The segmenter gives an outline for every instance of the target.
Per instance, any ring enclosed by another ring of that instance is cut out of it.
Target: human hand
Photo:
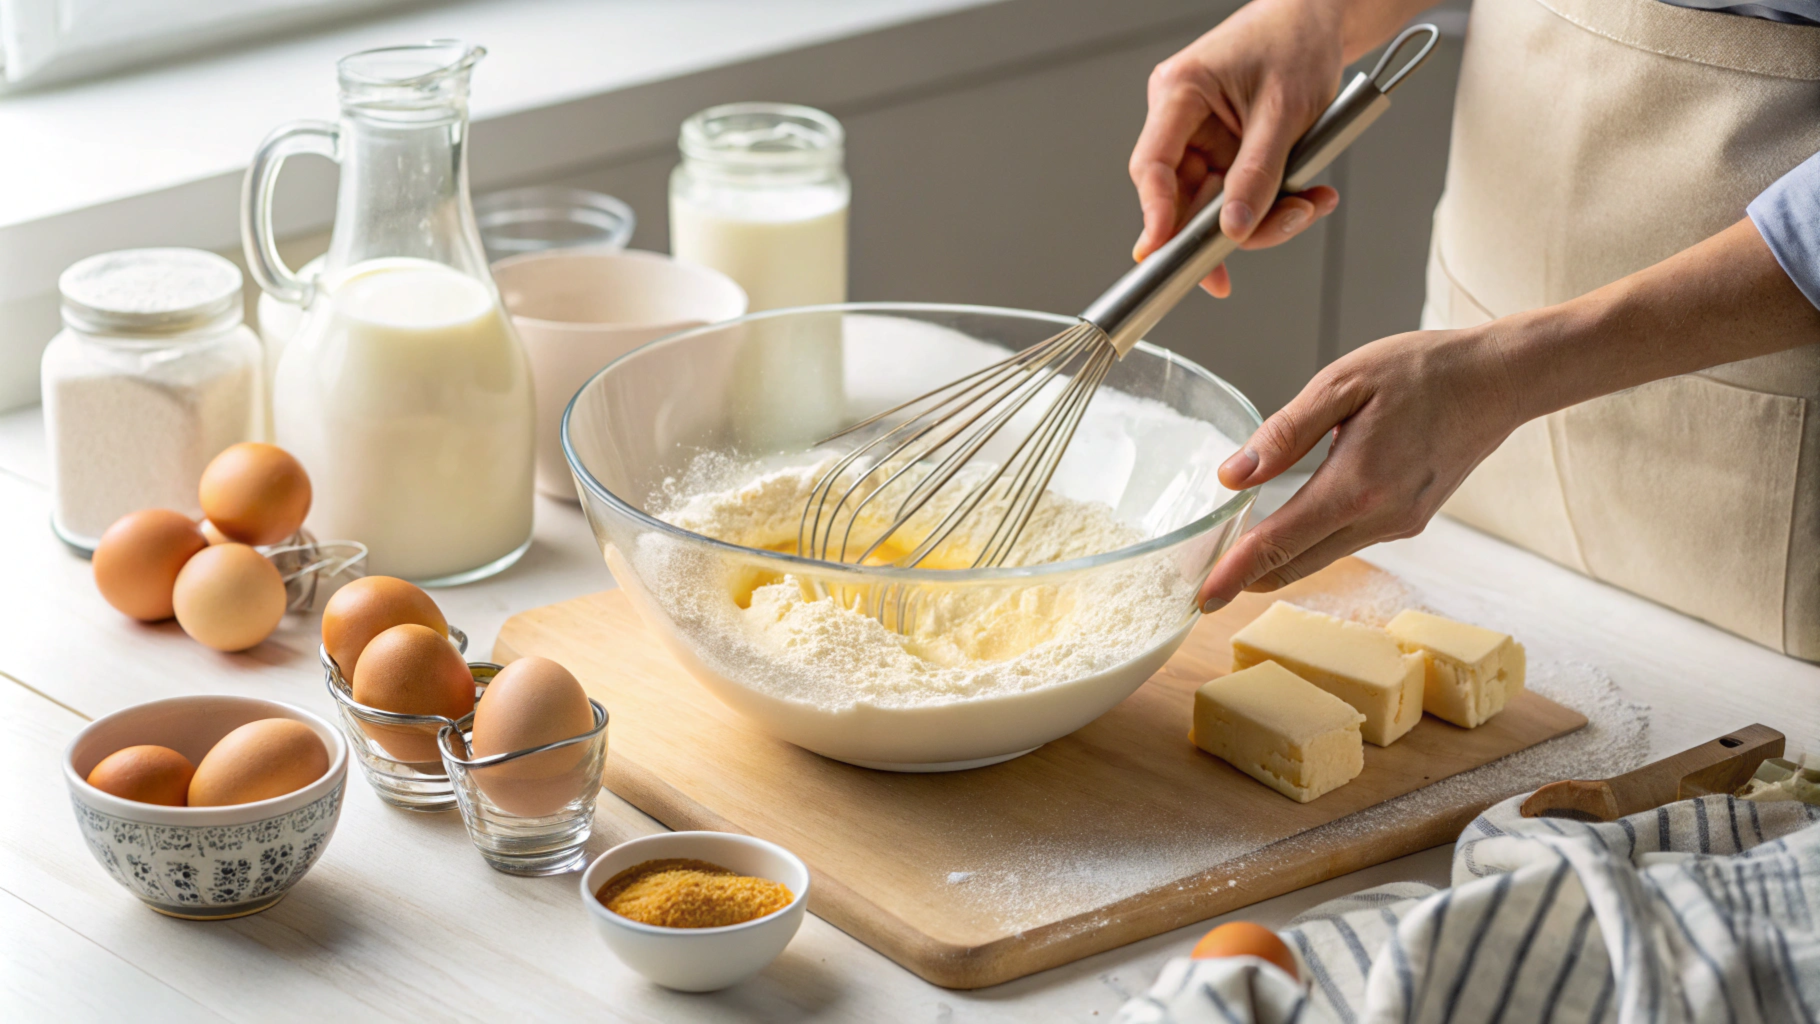
[[[1415,536],[1470,472],[1526,418],[1508,356],[1503,324],[1474,330],[1414,332],[1383,339],[1352,352],[1326,367],[1283,409],[1268,419],[1220,469],[1221,482],[1234,490],[1259,485],[1283,473],[1331,431],[1335,434],[1328,457],[1284,506],[1242,536],[1215,565],[1198,596],[1208,614],[1230,602],[1241,590],[1272,591],[1377,541]]]
[[[1145,225],[1132,253],[1139,262],[1173,236],[1183,223],[1224,188],[1221,230],[1247,249],[1267,248],[1294,237],[1337,207],[1338,192],[1323,185],[1277,199],[1288,151],[1337,93],[1344,59],[1340,5],[1330,0],[1261,0],[1249,4],[1153,70],[1148,87],[1148,117],[1128,165],[1139,196]],[[1201,285],[1218,298],[1231,294],[1230,276],[1222,264]]]

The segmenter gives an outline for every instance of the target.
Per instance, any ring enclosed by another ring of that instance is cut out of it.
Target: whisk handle
[[[1081,314],[1082,318],[1104,330],[1121,357],[1239,246],[1219,229],[1219,218],[1225,199],[1223,191],[1195,214],[1172,239],[1127,273]],[[1286,162],[1282,194],[1301,191],[1390,106],[1389,93],[1428,56],[1440,34],[1433,25],[1422,24],[1408,28],[1391,43],[1372,72],[1357,74],[1294,146]],[[1416,35],[1427,36],[1416,55],[1385,78],[1393,58]]]

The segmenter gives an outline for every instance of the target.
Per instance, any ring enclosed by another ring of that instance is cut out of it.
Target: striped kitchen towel
[[[1602,824],[1520,817],[1521,796],[1496,805],[1471,823],[1455,845],[1453,888],[1438,891],[1407,883],[1361,892],[1324,905],[1296,920],[1284,934],[1299,957],[1304,985],[1252,958],[1171,961],[1149,992],[1127,1003],[1116,1019],[1122,1024],[1326,1022],[1492,1024],[1615,1022],[1622,1024],[1820,1024],[1820,808],[1790,801],[1763,803],[1713,795]]]

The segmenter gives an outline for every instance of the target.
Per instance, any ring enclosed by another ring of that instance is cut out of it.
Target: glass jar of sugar
[[[78,550],[92,551],[101,534],[119,517],[142,508],[163,507],[199,517],[198,486],[204,467],[224,448],[252,437],[263,417],[259,340],[243,322],[241,273],[230,261],[211,253],[177,247],[119,251],[85,259],[68,268],[59,280],[64,328],[44,351],[41,384],[51,468],[54,531]]]
[[[671,253],[678,259],[711,267],[732,277],[748,294],[751,310],[845,302],[847,286],[847,218],[851,186],[843,169],[844,131],[832,116],[809,107],[772,103],[741,103],[712,107],[683,122],[679,144],[683,159],[670,181]]]
[[[844,132],[838,121],[822,111],[799,105],[750,102],[713,107],[688,118],[681,127],[679,146],[683,157],[670,182],[670,236],[673,257],[726,273],[747,292],[751,314],[779,308],[843,303],[847,293],[847,224],[851,186],[843,168]],[[799,451],[838,429],[842,416],[843,370],[840,316],[753,322],[753,343],[743,348],[733,376],[733,445],[751,453]],[[757,393],[786,388],[798,399],[789,405],[763,401]]]

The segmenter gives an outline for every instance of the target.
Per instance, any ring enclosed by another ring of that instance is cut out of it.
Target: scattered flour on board
[[[1237,887],[1237,878],[1177,885],[1206,871],[1242,873],[1255,857],[1272,857],[1268,843],[1239,824],[1216,836],[1164,820],[1120,832],[1096,831],[1088,822],[1059,833],[1010,836],[982,827],[976,853],[961,847],[949,862],[929,865],[951,881],[964,874],[967,883],[945,889],[960,911],[1009,931],[1020,932],[1085,914],[1070,930],[1091,930],[1118,914],[1110,904],[1169,885],[1181,890]],[[1553,658],[1531,649],[1527,688],[1583,714],[1589,722],[1583,729],[1348,816],[1314,830],[1323,840],[1375,835],[1402,822],[1472,804],[1486,804],[1561,778],[1604,778],[1638,767],[1649,758],[1649,708],[1627,699],[1604,671],[1583,661]],[[1348,597],[1296,598],[1296,603],[1351,619],[1382,623],[1404,607],[1420,607],[1446,615],[1450,609],[1429,607],[1415,590],[1391,578]],[[1455,609],[1454,617],[1494,624],[1488,618],[1471,619]],[[1008,838],[1017,855],[1004,855]],[[990,855],[1000,866],[984,863]]]

